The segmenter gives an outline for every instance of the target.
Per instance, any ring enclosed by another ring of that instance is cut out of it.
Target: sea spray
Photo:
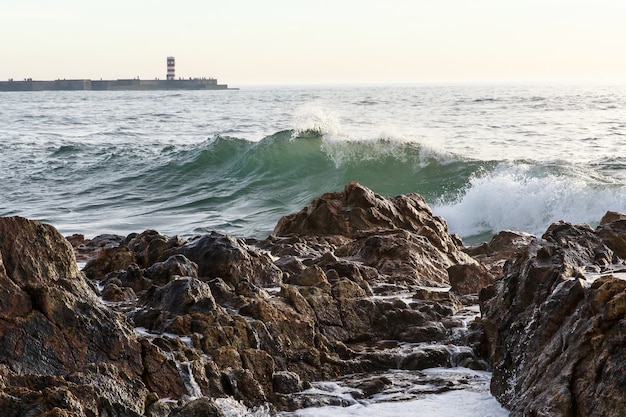
[[[596,226],[606,210],[619,210],[626,206],[626,187],[603,183],[595,176],[581,174],[571,175],[577,171],[572,169],[565,173],[559,172],[555,173],[553,165],[540,165],[524,163],[519,164],[506,162],[498,165],[496,169],[471,178],[467,187],[452,202],[445,202],[442,197],[432,205],[435,213],[444,217],[447,221],[451,231],[467,238],[495,233],[501,230],[516,230],[541,235],[551,223],[562,220],[574,223],[586,223]]]

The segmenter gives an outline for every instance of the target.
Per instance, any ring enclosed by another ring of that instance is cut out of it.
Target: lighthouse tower
[[[167,58],[167,74],[166,79],[169,80],[174,80],[175,78],[175,58],[171,56]]]

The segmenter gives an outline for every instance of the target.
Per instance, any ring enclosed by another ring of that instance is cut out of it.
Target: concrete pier
[[[129,90],[225,90],[229,89],[226,84],[218,84],[217,79],[209,78],[192,79],[154,80],[127,79],[109,80],[74,79],[70,80],[39,81],[30,79],[21,81],[0,81],[0,92],[11,91],[62,91],[95,90],[99,91],[110,90],[118,91]]]

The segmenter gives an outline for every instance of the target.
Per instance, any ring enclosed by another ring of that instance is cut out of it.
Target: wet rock
[[[99,280],[103,278],[108,274],[115,271],[125,270],[130,264],[136,264],[136,259],[134,254],[128,247],[121,245],[123,246],[107,247],[102,248],[97,254],[96,258],[88,261],[83,271],[88,278],[94,280]]]
[[[82,275],[78,269],[72,247],[67,240],[58,233],[52,226],[20,217],[5,217],[0,219],[0,251],[6,274],[17,285],[21,287],[56,281],[60,279],[64,279],[77,281],[82,280]]]
[[[83,234],[73,234],[75,235],[68,236],[67,239],[73,247],[78,262],[87,262],[96,258],[98,254],[102,249],[107,248],[117,247],[124,241],[125,237],[120,235],[108,234],[99,235],[91,239],[86,239]]]
[[[597,235],[601,238],[608,248],[612,250],[614,254],[622,259],[626,259],[626,214],[613,212],[607,212],[601,221],[597,229]],[[605,261],[606,265],[615,261],[607,256]]]
[[[141,301],[142,308],[131,314],[135,324],[152,330],[172,332],[178,334],[185,334],[190,332],[193,324],[191,314],[198,313],[205,315],[210,315],[218,308],[208,284],[197,279],[187,277],[183,277],[174,280],[162,287],[153,287],[142,296]]]
[[[271,258],[267,255],[250,248],[242,241],[216,232],[194,238],[184,244],[178,251],[192,261],[198,265],[198,276],[205,278],[221,278],[228,283],[234,285],[242,279],[247,279],[261,287],[272,287],[279,286],[282,282],[282,271],[274,265]]]
[[[182,407],[172,412],[169,416],[172,417],[223,417],[225,416],[220,407],[211,399],[204,397],[193,400]]]
[[[118,270],[107,274],[100,284],[106,287],[110,284],[114,284],[120,287],[131,289],[137,294],[141,294],[142,293],[153,285],[153,282],[145,277],[145,270],[141,269],[137,264],[133,263],[127,266],[125,270]]]
[[[127,287],[121,288],[117,284],[113,283],[108,283],[102,291],[102,298],[107,301],[114,302],[130,302],[135,301],[137,297],[135,293],[132,288]]]
[[[154,263],[146,269],[146,278],[150,280],[155,284],[159,286],[165,285],[168,282],[174,277],[179,276],[198,278],[198,266],[184,256],[179,254],[169,257],[166,261]]]
[[[356,384],[352,386],[359,390],[358,394],[354,396],[357,398],[368,398],[383,391],[388,386],[392,385],[392,381],[388,378],[384,376],[379,376],[367,379],[363,381],[360,381]]]
[[[491,272],[494,277],[502,276],[504,265],[508,260],[514,260],[518,254],[522,253],[525,249],[534,239],[532,235],[525,233],[511,231],[507,231],[498,232],[490,241],[477,246],[465,248],[464,251],[476,259]]]
[[[504,277],[481,291],[480,298],[483,317],[481,322],[485,332],[489,358],[493,366],[492,391],[497,398],[510,409],[512,416],[543,414],[570,416],[585,415],[619,416],[626,405],[623,385],[626,366],[622,359],[626,353],[625,302],[626,281],[608,274],[599,273],[606,265],[597,263],[597,253],[611,253],[601,237],[586,225],[575,226],[564,222],[552,224],[541,239],[534,239],[509,267]],[[622,265],[623,260],[611,257]]]
[[[147,230],[138,235],[129,235],[126,239],[125,244],[134,255],[137,263],[141,268],[146,268],[158,262],[162,261],[175,254],[178,247],[182,245],[183,241],[179,236],[168,237],[154,230]]]
[[[273,384],[274,392],[284,394],[288,394],[297,392],[301,391],[303,387],[302,382],[298,374],[288,371],[280,371],[273,374]]]
[[[124,407],[127,412],[155,416],[211,412],[212,404],[192,399],[199,396],[230,396],[252,407],[270,401],[279,408],[290,409],[297,405],[343,401],[295,393],[314,381],[334,379],[342,375],[385,371],[401,364],[414,370],[429,366],[474,365],[480,362],[470,352],[455,348],[453,343],[462,343],[463,321],[455,316],[462,306],[458,293],[476,293],[484,270],[462,250],[459,238],[449,234],[444,220],[434,216],[421,197],[414,195],[384,198],[353,182],[341,193],[330,193],[317,199],[307,210],[280,220],[276,234],[262,241],[237,239],[217,232],[184,240],[150,230],[102,245],[96,259],[90,261],[84,271],[99,282],[110,310],[101,304],[79,272],[74,278],[58,277],[55,285],[16,284],[0,262],[0,289],[7,290],[0,303],[0,314],[13,315],[0,342],[0,352],[17,352],[15,345],[27,340],[26,348],[18,351],[36,365],[0,357],[0,395],[8,382],[12,389],[32,389],[32,382],[15,383],[11,377],[41,373],[60,380],[55,387],[66,387],[80,405],[104,396],[98,389],[77,394],[70,384],[98,383],[95,364],[100,363],[112,382],[123,372],[122,387],[134,387],[138,397],[130,407],[131,396],[108,387],[115,398],[102,400],[107,406],[91,415],[119,415]],[[368,396],[390,388],[383,377],[353,382],[354,395]],[[125,307],[128,315],[123,317],[111,310],[131,298],[136,308]],[[488,352],[477,330],[472,343]],[[455,284],[457,293],[448,291],[451,277],[463,277]],[[70,383],[67,376],[86,369],[84,376]],[[60,401],[72,405],[73,398],[59,390]],[[69,335],[58,323],[68,324],[74,334]],[[28,336],[37,332],[46,336],[43,341]],[[621,308],[616,301],[611,314],[618,315]],[[81,331],[89,322],[97,331]],[[179,404],[160,400],[164,398],[180,399]],[[25,399],[12,391],[7,397]],[[47,360],[33,359],[36,351]]]
[[[322,269],[318,265],[314,265],[307,268],[301,272],[297,274],[292,276],[287,282],[288,284],[300,286],[319,286],[323,284],[329,285],[326,275]]]
[[[450,266],[447,270],[450,284],[453,292],[460,295],[465,295],[476,294],[483,288],[489,285],[494,281],[494,277],[490,271],[484,266],[480,264],[457,264]]]
[[[0,287],[11,291],[0,293],[0,380],[0,409],[7,412],[29,412],[36,416],[54,412],[70,415],[138,416],[143,414],[149,392],[142,379],[145,370],[141,344],[126,317],[103,306],[77,267],[72,247],[53,227],[21,218],[0,218]]]
[[[274,233],[279,236],[296,235],[300,236],[313,235],[341,235],[349,237],[353,237],[376,230],[398,228],[418,232],[432,222],[432,214],[424,199],[416,194],[402,195],[393,199],[385,198],[354,182],[347,184],[343,192],[327,193],[313,200],[312,204],[298,213],[283,217],[276,226]]]
[[[164,352],[157,346],[145,339],[141,341],[144,367],[144,372],[142,378],[148,389],[157,394],[157,398],[181,398],[186,392],[184,384],[175,364],[172,359],[168,359]]]
[[[222,372],[222,383],[227,393],[237,400],[242,401],[249,406],[258,406],[267,402],[267,398],[263,389],[263,388],[255,378],[250,370],[246,369],[242,369],[236,370],[228,369]]]

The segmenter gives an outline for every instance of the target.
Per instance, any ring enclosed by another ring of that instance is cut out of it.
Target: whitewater
[[[249,87],[234,91],[178,91],[125,92],[99,91],[0,93],[0,216],[18,215],[52,224],[64,235],[81,233],[88,237],[109,233],[125,235],[151,228],[169,235],[189,236],[214,230],[240,237],[267,238],[281,216],[297,212],[322,193],[342,190],[348,181],[357,181],[384,196],[416,192],[424,196],[436,215],[446,218],[451,232],[459,234],[467,245],[485,241],[501,230],[510,229],[540,235],[552,222],[560,220],[596,225],[607,210],[626,211],[626,86],[612,85],[453,85]],[[355,402],[351,407],[302,410],[298,415],[380,415],[507,416],[488,392],[489,375],[477,375],[479,383],[474,391],[450,392],[407,401],[384,398],[369,404]],[[319,386],[341,396],[343,390],[335,383],[320,381]],[[251,414],[234,404],[230,416]]]

